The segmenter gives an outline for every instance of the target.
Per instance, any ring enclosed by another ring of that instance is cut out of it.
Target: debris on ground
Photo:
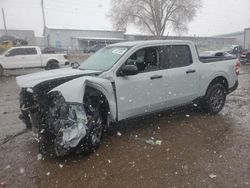
[[[162,145],[162,141],[160,140],[158,140],[154,143],[157,145],[161,146]]]
[[[42,160],[42,154],[38,154],[37,157],[38,162],[39,161]]]
[[[109,165],[111,162],[111,160],[108,160]]]
[[[20,170],[19,170],[21,174],[24,174],[25,173],[25,169],[24,168],[20,168]]]
[[[215,174],[211,174],[208,176],[212,179],[216,178],[217,176]]]
[[[162,141],[161,140],[157,140],[155,141],[151,139],[147,140],[145,142],[150,145],[154,146],[158,145],[161,146],[162,145]]]
[[[50,176],[50,172],[47,172],[46,175],[49,176]]]
[[[59,164],[59,167],[62,168],[63,168],[64,165],[63,164]]]
[[[130,167],[135,167],[135,162],[133,161],[128,163],[130,165],[132,166]]]
[[[145,142],[150,145],[155,146],[156,145],[154,141],[152,140],[146,140]]]
[[[119,136],[119,137],[123,135],[119,132],[117,132],[117,136]]]
[[[2,182],[0,183],[1,187],[5,187],[6,185],[6,183],[4,182]]]
[[[11,167],[11,165],[8,165],[4,168],[6,169],[10,169]]]

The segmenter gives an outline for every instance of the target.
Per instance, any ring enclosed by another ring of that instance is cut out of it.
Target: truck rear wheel
[[[208,113],[213,115],[217,114],[223,109],[226,99],[226,91],[223,85],[219,83],[218,83],[209,87],[206,94],[203,104],[203,109]]]
[[[49,70],[58,69],[59,67],[59,63],[56,61],[50,61],[49,63],[48,61],[46,68],[44,69]]]

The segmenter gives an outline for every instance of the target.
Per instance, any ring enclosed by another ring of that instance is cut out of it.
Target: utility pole
[[[6,19],[5,18],[4,9],[2,7],[2,13],[4,25],[5,33],[6,37],[8,33],[7,32]]]
[[[50,46],[49,35],[45,36],[46,26],[45,12],[44,9],[44,0],[41,0],[42,15],[43,17],[43,35],[46,42],[47,42],[47,46]]]
[[[41,5],[43,18],[44,34],[43,32],[44,35],[45,33],[46,22],[45,17],[44,4],[44,0],[41,0]]]

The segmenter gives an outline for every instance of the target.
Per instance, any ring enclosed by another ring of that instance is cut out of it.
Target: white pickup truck
[[[20,105],[22,113],[20,117],[26,124],[28,128],[32,127],[34,132],[38,135],[41,151],[45,151],[52,139],[54,151],[57,156],[67,155],[71,150],[94,150],[99,146],[103,132],[109,125],[124,120],[137,117],[188,104],[194,104],[201,107],[208,113],[212,115],[219,113],[223,108],[227,94],[238,88],[238,76],[240,69],[240,62],[233,57],[199,57],[195,45],[188,41],[162,41],[141,41],[120,43],[108,46],[94,54],[78,67],[49,71],[18,77],[17,82],[22,89],[20,95]]]
[[[4,52],[0,58],[0,76],[3,75],[3,71],[9,69],[17,69],[30,68],[45,67],[47,70],[59,68],[60,66],[69,64],[66,54],[42,54],[41,50],[39,47],[35,46],[25,46],[21,47],[13,47]]]

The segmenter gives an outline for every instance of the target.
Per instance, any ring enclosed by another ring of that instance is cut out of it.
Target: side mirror
[[[128,76],[135,75],[139,73],[137,66],[133,65],[127,65],[123,66],[120,70],[118,74],[118,76]]]
[[[81,65],[77,62],[73,62],[75,63],[71,63],[71,67],[74,69],[76,69]]]

